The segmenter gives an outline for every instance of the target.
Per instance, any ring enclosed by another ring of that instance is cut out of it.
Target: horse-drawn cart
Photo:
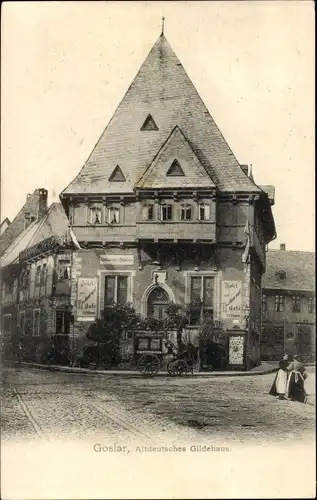
[[[163,357],[168,355],[173,357],[168,362],[166,367],[167,371],[170,376],[178,376],[185,375],[190,373],[193,374],[193,366],[197,352],[195,347],[190,345],[178,347],[170,341],[164,339],[164,335],[159,333],[137,333],[134,337],[134,349],[137,368],[144,375],[153,376],[158,373],[162,365]]]

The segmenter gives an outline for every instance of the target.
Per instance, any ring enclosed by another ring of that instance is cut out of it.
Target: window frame
[[[149,221],[153,221],[154,219],[154,204],[152,203],[144,203],[142,206],[142,220]],[[151,208],[152,216],[151,218],[149,217],[150,213],[150,210]]]
[[[210,217],[211,213],[210,204],[205,202],[201,202],[203,203],[198,203],[198,220],[205,222],[206,221],[210,221]],[[201,217],[201,208],[205,209],[204,210],[204,218]],[[206,217],[205,210],[206,212],[206,207],[208,212],[208,217]]]
[[[280,294],[276,294],[275,297],[275,312],[285,312],[285,296]]]
[[[285,338],[284,326],[280,325],[277,325],[273,326],[274,341],[274,345],[279,346],[284,346],[285,340],[284,336]],[[279,338],[282,341],[278,341]]]
[[[102,224],[102,207],[97,205],[92,205],[88,207],[88,220],[90,224],[94,226],[97,225],[99,225],[98,226]],[[99,222],[96,222],[96,214],[97,210],[99,213]]]
[[[70,327],[71,323],[70,319],[70,315],[69,311],[66,310],[61,308],[57,308],[55,311],[55,334],[65,335],[69,335],[70,333]],[[57,331],[57,317],[60,312],[63,316],[62,327],[62,331]],[[65,331],[65,320],[67,316],[68,322],[68,332]]]
[[[114,225],[120,224],[121,216],[120,211],[120,207],[114,205],[112,206],[108,206],[107,213],[108,219],[107,219],[109,224]],[[118,219],[117,221],[113,221],[111,218],[111,213],[115,211],[118,215]]]
[[[191,203],[185,202],[180,204],[180,220],[183,221],[189,221],[193,220],[193,206]],[[189,211],[189,217],[187,217],[188,209]]]
[[[33,330],[33,336],[35,337],[39,337],[40,335],[40,324],[41,310],[38,308],[33,310],[33,327],[32,332]],[[38,330],[37,332],[35,331],[36,325],[35,317],[38,312]]]
[[[109,274],[105,273],[103,281],[104,285],[103,284],[104,292],[104,307],[108,307],[112,305],[123,305],[128,303],[129,287],[129,275],[127,274]],[[107,278],[113,278],[115,283],[114,286],[114,293],[113,302],[109,303],[106,302],[106,284]],[[126,279],[126,301],[124,302],[120,302],[118,301],[119,297],[119,279],[123,279],[122,278]]]
[[[315,314],[315,297],[308,297],[308,314]]]
[[[71,278],[71,259],[61,258],[57,260],[57,280],[60,282],[64,281],[65,282],[69,281]],[[64,270],[65,273],[65,268],[67,271],[68,277],[60,276],[61,272],[59,271]],[[65,263],[67,262],[68,264]]]
[[[160,217],[162,221],[167,222],[172,221],[173,219],[173,205],[174,204],[170,203],[165,202],[167,203],[162,203],[160,206]],[[168,217],[164,218],[164,210],[166,210],[165,214],[168,215],[168,211],[170,208],[170,217]]]
[[[301,311],[301,296],[299,295],[296,295],[292,296],[292,312],[295,313],[300,313]]]
[[[206,313],[211,312],[214,317],[215,307],[216,281],[215,274],[190,274],[189,277],[189,303],[193,302],[192,295],[192,285],[193,279],[200,279],[200,312],[198,320],[193,326],[191,319],[190,321],[192,327],[200,323],[202,319],[206,316],[207,317]],[[205,279],[213,279],[213,287],[212,306],[209,305],[207,306],[204,305],[205,291]]]
[[[42,282],[41,284],[42,267],[42,265],[41,264],[40,264],[36,266],[35,271],[35,286],[41,286]]]

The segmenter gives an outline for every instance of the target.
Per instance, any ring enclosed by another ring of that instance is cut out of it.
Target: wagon
[[[135,356],[137,367],[141,374],[151,376],[157,374],[160,368],[162,363],[163,351],[163,341],[164,337],[163,334],[157,333],[150,333],[139,333],[135,334],[134,339],[134,348]]]
[[[159,334],[139,333],[134,336],[134,347],[137,367],[141,374],[151,376],[153,376],[158,373],[162,365],[162,360],[165,355],[173,355],[172,359],[167,363],[167,371],[170,376],[178,376],[185,375],[189,373],[193,373],[193,364],[195,356],[191,348],[187,346],[179,349],[176,345],[169,341],[164,340],[164,334]],[[164,343],[166,350],[165,354],[163,351],[163,343]]]

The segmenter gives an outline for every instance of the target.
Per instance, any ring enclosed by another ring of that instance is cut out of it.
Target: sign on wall
[[[97,278],[78,278],[77,297],[77,317],[96,318],[97,308]]]
[[[222,281],[222,287],[221,304],[222,318],[225,319],[236,320],[240,320],[243,312],[242,303],[242,281]]]
[[[100,255],[100,265],[103,266],[108,267],[125,266],[129,266],[134,265],[134,255],[130,254],[109,254],[105,255]]]

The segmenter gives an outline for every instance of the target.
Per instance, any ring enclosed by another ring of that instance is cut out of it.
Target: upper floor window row
[[[198,204],[198,210],[194,210],[194,206],[189,203],[181,203],[178,207],[170,203],[164,203],[158,206],[157,211],[155,208],[155,204],[150,203],[143,205],[142,210],[142,219],[151,221],[156,219],[164,221],[169,221],[176,220],[185,221],[194,220],[196,214],[197,219],[202,221],[206,221],[210,220],[210,205],[205,203]]]
[[[103,211],[101,207],[96,206],[89,208],[89,215],[88,220],[92,225],[96,225],[105,223],[114,224],[120,224],[120,211],[119,207],[108,207],[103,217]]]

